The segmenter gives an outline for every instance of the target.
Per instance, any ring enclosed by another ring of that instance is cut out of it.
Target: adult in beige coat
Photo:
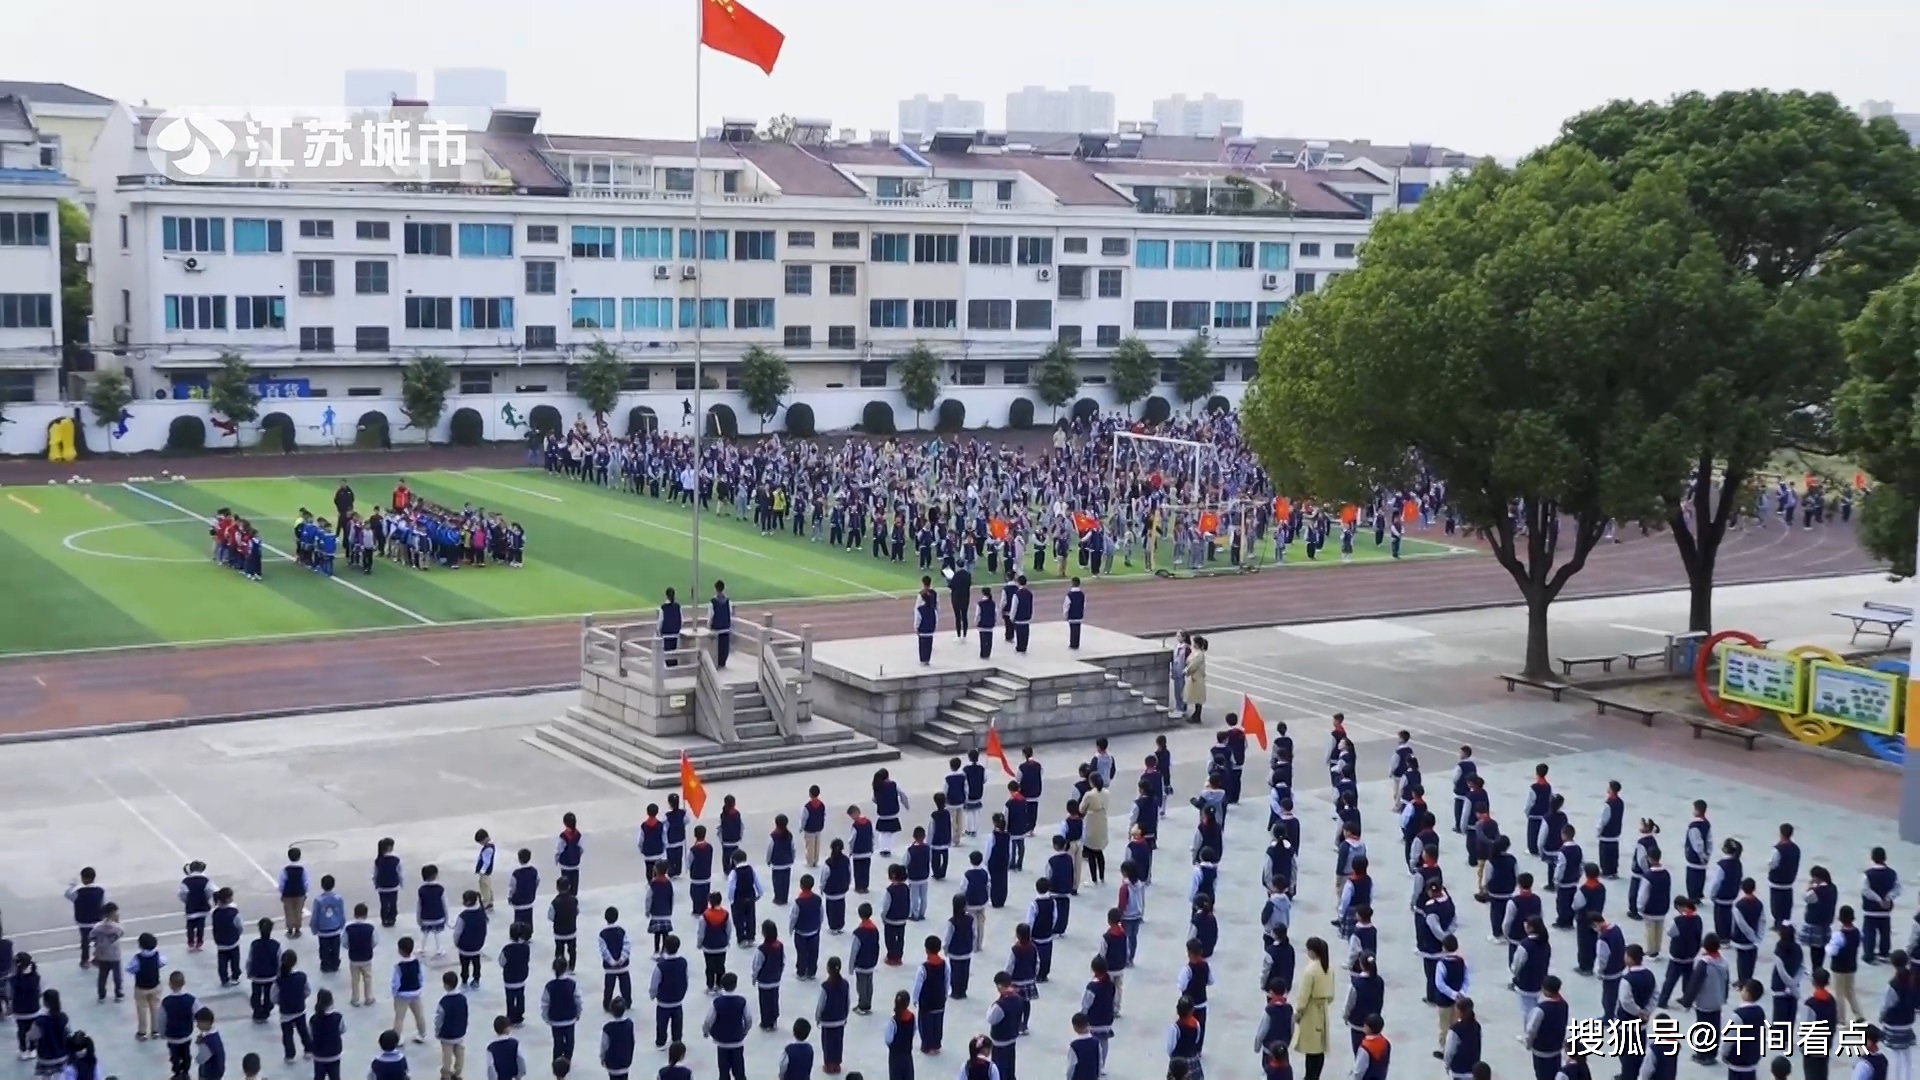
[[[1329,1044],[1329,1011],[1335,995],[1328,945],[1322,938],[1314,937],[1305,942],[1306,961],[1301,965],[1292,999],[1296,1011],[1295,1030],[1292,1048],[1304,1056],[1303,1080],[1320,1080]]]
[[[1185,698],[1193,710],[1187,722],[1199,726],[1202,722],[1202,711],[1208,696],[1208,641],[1203,637],[1196,636],[1192,643],[1192,650],[1187,660]]]
[[[1108,793],[1101,778],[1096,774],[1090,777],[1092,788],[1079,800],[1084,818],[1082,847],[1088,876],[1096,883],[1104,882],[1106,866],[1105,851],[1109,841],[1109,808]]]

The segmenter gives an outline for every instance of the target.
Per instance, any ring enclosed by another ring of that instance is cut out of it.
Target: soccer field
[[[528,539],[525,566],[416,572],[382,561],[370,576],[347,572],[342,557],[336,578],[325,578],[291,564],[292,527],[302,506],[330,518],[336,477],[236,479],[6,488],[0,491],[0,589],[10,616],[0,620],[0,655],[202,643],[652,609],[667,586],[681,589],[683,601],[704,601],[711,580],[723,578],[738,601],[901,595],[918,587],[916,562],[894,564],[785,535],[764,538],[751,525],[722,514],[702,515],[701,589],[695,598],[684,595],[691,582],[689,514],[662,502],[522,470],[465,470],[407,474],[410,489],[439,505],[484,507],[524,526]],[[265,582],[253,583],[210,562],[206,519],[223,506],[253,521],[267,544]],[[387,503],[397,475],[349,476],[362,510]],[[1444,545],[1408,539],[1408,556],[1446,554]],[[1356,547],[1355,562],[1385,557],[1365,537]]]

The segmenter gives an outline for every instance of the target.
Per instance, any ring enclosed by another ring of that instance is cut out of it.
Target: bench
[[[1654,718],[1662,710],[1646,708],[1620,701],[1596,697],[1592,699],[1596,707],[1597,714],[1604,715],[1611,711],[1637,717],[1646,727],[1652,727]]]
[[[1668,654],[1667,649],[1660,649],[1641,652],[1621,653],[1620,658],[1625,660],[1629,670],[1635,670],[1641,662],[1660,660],[1664,661]]]
[[[1610,654],[1602,656],[1576,657],[1556,657],[1557,661],[1562,667],[1564,675],[1572,676],[1577,667],[1598,665],[1604,673],[1610,673],[1612,665],[1618,657]]]
[[[1504,674],[1497,677],[1505,682],[1508,693],[1513,693],[1519,685],[1549,692],[1555,702],[1562,700],[1562,696],[1569,687],[1565,684],[1542,680],[1538,680],[1522,675]]]
[[[1687,722],[1693,731],[1693,738],[1699,740],[1705,732],[1743,741],[1749,751],[1753,750],[1761,733],[1730,725],[1714,719],[1700,718],[1687,718]]]
[[[1914,610],[1909,606],[1869,601],[1855,609],[1832,612],[1833,616],[1848,620],[1854,625],[1850,642],[1856,642],[1860,635],[1872,627],[1875,634],[1883,634],[1890,646],[1896,634],[1914,619]]]

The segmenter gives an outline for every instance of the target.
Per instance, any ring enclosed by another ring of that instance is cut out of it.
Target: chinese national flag
[[[1345,505],[1340,512],[1340,519],[1343,524],[1351,525],[1356,524],[1359,512],[1357,507],[1352,505]]]
[[[1198,524],[1201,533],[1208,536],[1216,535],[1219,527],[1219,522],[1216,514],[1209,511],[1201,514]]]
[[[1268,734],[1266,726],[1253,700],[1249,697],[1244,696],[1241,714],[1241,727],[1246,734],[1256,740],[1263,751],[1268,748]]]
[[[746,61],[771,75],[784,45],[784,33],[735,0],[701,0],[701,42],[704,46]]]
[[[1414,521],[1418,518],[1418,508],[1416,503],[1412,500],[1408,500],[1403,504],[1402,521],[1410,523]]]
[[[683,751],[680,763],[680,776],[682,797],[695,818],[701,817],[706,800],[704,785],[687,753]]]
[[[1014,776],[1015,772],[1011,766],[996,728],[990,726],[987,734],[985,750],[986,755],[997,760],[1001,765],[1005,773],[1010,777]]]
[[[1286,519],[1290,517],[1292,507],[1289,499],[1282,497],[1276,497],[1274,504],[1274,512],[1277,518]]]

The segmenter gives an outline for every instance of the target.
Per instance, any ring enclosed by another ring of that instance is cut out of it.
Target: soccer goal
[[[1256,535],[1262,520],[1258,501],[1245,499],[1227,499],[1190,503],[1168,502],[1158,507],[1154,515],[1152,534],[1148,539],[1153,571],[1161,577],[1190,577],[1229,573],[1257,572],[1264,563],[1270,545]]]
[[[1112,483],[1117,489],[1139,479],[1177,502],[1199,504],[1205,502],[1221,482],[1217,449],[1210,443],[1120,430],[1114,433],[1111,454]]]

